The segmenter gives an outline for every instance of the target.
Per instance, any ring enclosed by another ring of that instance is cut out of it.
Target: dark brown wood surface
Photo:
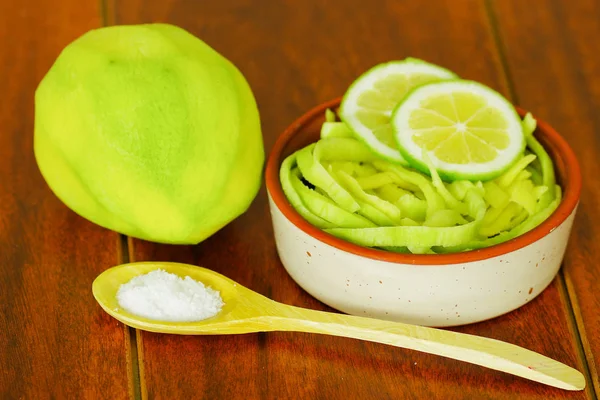
[[[288,399],[382,399],[386,398],[495,399],[595,399],[592,382],[600,356],[599,271],[594,241],[599,240],[596,181],[600,92],[594,73],[600,70],[600,52],[595,39],[600,33],[600,8],[598,0],[554,1],[405,0],[348,1],[238,0],[219,1],[151,0],[91,2],[32,0],[16,3],[0,2],[0,90],[5,97],[0,115],[0,398],[11,398]],[[259,104],[266,152],[286,126],[312,106],[340,95],[360,73],[379,62],[413,56],[446,66],[462,76],[486,83],[554,125],[570,142],[580,157],[585,180],[582,200],[564,270],[540,296],[518,310],[495,319],[455,330],[501,339],[538,351],[583,371],[589,387],[583,392],[566,392],[460,362],[376,344],[338,338],[296,333],[279,333],[191,337],[134,332],[111,319],[93,301],[90,282],[101,270],[118,262],[152,260],[187,262],[211,268],[274,300],[302,307],[330,310],[298,287],[285,272],[276,254],[264,186],[248,212],[198,246],[166,246],[136,240],[120,241],[119,235],[91,225],[67,209],[52,195],[37,171],[32,152],[33,90],[62,47],[86,30],[105,24],[126,24],[167,21],[189,30],[234,62],[247,77]]]
[[[129,329],[100,311],[91,293],[91,281],[108,266],[119,263],[119,235],[91,224],[67,209],[49,190],[38,171],[33,154],[33,95],[38,83],[66,43],[87,30],[101,25],[99,4],[74,0],[62,1],[60,8],[52,1],[0,2],[0,91],[2,99],[0,109],[0,399],[128,399],[131,383],[128,364]]]
[[[600,38],[600,2],[593,0],[582,0],[570,2],[554,1],[539,1],[533,8],[518,0],[505,1],[499,0],[494,3],[494,12],[497,16],[499,35],[504,44],[504,50],[516,97],[522,106],[536,110],[539,116],[549,122],[564,135],[576,153],[581,165],[583,181],[583,192],[568,252],[565,258],[563,271],[595,388],[596,393],[600,393],[600,383],[598,377],[600,362],[600,248],[597,241],[600,236],[600,187],[598,183],[600,138],[600,81],[597,75],[600,70],[600,44],[592,38]]]

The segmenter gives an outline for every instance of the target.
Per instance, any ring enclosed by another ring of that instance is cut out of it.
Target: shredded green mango
[[[541,172],[536,168],[531,165],[526,168],[526,169],[531,175],[531,179],[533,183],[537,186],[537,185],[541,185],[543,184]]]
[[[380,249],[392,252],[404,254],[411,254],[411,251],[405,246],[400,246],[396,247],[392,246],[381,246]]]
[[[456,181],[445,183],[425,156],[430,172],[429,176],[410,168],[381,159],[355,138],[353,132],[328,109],[321,130],[321,139],[286,158],[281,166],[280,177],[283,190],[291,205],[311,224],[339,238],[361,245],[398,253],[431,254],[466,251],[494,245],[509,240],[534,228],[551,215],[561,202],[562,190],[556,183],[552,161],[534,135],[536,120],[529,113],[522,121],[527,147],[522,157],[498,178],[486,182]]]
[[[330,175],[332,171],[337,171],[342,170],[353,176],[358,175],[357,171],[360,164],[355,162],[345,161],[332,161],[330,162],[326,161],[322,161],[322,165]]]
[[[379,172],[371,165],[373,164],[365,163],[359,163],[356,169],[355,175],[358,180],[358,178],[369,177]]]
[[[462,180],[460,181],[454,181],[449,184],[448,189],[453,196],[459,200],[462,201],[466,195],[469,190],[476,186],[470,181]]]
[[[408,246],[407,248],[410,253],[415,254],[435,254],[435,253],[431,248],[431,247]]]
[[[364,162],[377,161],[378,157],[359,141],[355,139],[347,137],[331,137],[326,139],[322,139],[317,142],[314,151],[316,160],[320,161],[341,161]]]
[[[492,207],[497,208],[504,208],[508,204],[510,200],[510,196],[505,189],[502,188],[493,181],[490,181],[483,184],[485,190],[484,197],[485,201]]]
[[[463,211],[462,205],[448,190],[441,179],[429,157],[425,151],[423,151],[424,158],[428,166],[431,176],[432,183],[437,192],[444,200],[449,208],[459,211]]]
[[[519,180],[512,185],[509,189],[511,202],[512,201],[524,208],[527,212],[530,215],[534,214],[537,200],[534,189],[535,189],[533,182],[530,180]]]
[[[452,227],[405,226],[380,227],[372,228],[353,229],[343,228],[335,228],[325,229],[325,231],[337,237],[360,245],[369,247],[392,246],[399,246],[402,244],[413,247],[454,246],[470,241],[476,237],[478,225],[477,220],[463,225]]]
[[[439,210],[424,222],[423,226],[438,227],[448,227],[465,224],[468,222],[457,210],[451,209],[442,209],[444,210]]]
[[[367,204],[384,214],[392,221],[396,224],[400,224],[401,214],[400,209],[393,204],[374,195],[369,194],[364,191],[356,179],[343,171],[339,171],[336,175],[338,182],[361,204]]]
[[[350,212],[356,212],[360,207],[354,198],[342,187],[336,181],[325,169],[320,162],[318,156],[314,151],[317,144],[312,144],[297,152],[296,160],[299,168],[303,176],[312,184],[321,188],[335,202],[341,207]]]
[[[430,180],[419,172],[409,170],[398,165],[395,165],[385,161],[376,161],[372,163],[376,168],[382,171],[389,171],[394,173],[403,181],[407,182],[416,187],[423,193],[427,202],[427,210],[426,215],[429,216],[441,209],[445,209],[445,203],[443,198],[438,194]]]
[[[380,187],[375,190],[376,194],[383,199],[396,204],[398,200],[403,196],[407,194],[413,193],[405,189],[401,188],[394,184],[387,184]]]
[[[378,209],[367,203],[362,203],[360,208],[357,213],[371,221],[378,226],[393,226],[397,224],[388,216],[384,213]]]
[[[549,188],[555,186],[555,180],[554,167],[552,161],[541,144],[537,141],[533,135],[527,137],[527,144],[536,154],[540,161],[542,172],[542,181],[543,185]],[[538,202],[536,208],[536,212],[539,212],[548,207],[555,197],[555,191],[549,190],[543,193]]]
[[[333,121],[327,121],[322,124],[320,135],[321,139],[337,137],[353,137],[352,131],[348,128],[346,124],[342,122],[337,122]]]
[[[314,214],[304,206],[304,204],[293,186],[291,182],[292,173],[292,169],[296,164],[296,154],[293,154],[285,159],[280,170],[280,181],[285,195],[292,206],[300,215],[313,225],[321,229],[333,227],[334,225],[328,222],[322,218]]]
[[[395,203],[401,211],[403,216],[410,218],[416,221],[425,221],[427,214],[427,202],[424,200],[417,197],[413,193],[408,192],[399,198]]]
[[[325,112],[325,117],[326,123],[329,122],[335,122],[337,118],[335,112],[328,108]]]
[[[367,190],[380,188],[388,185],[394,183],[394,176],[390,173],[382,172],[384,173],[376,173],[371,175],[367,175],[357,178],[357,182],[358,182],[362,189]]]
[[[481,235],[489,237],[496,235],[505,230],[509,230],[512,220],[522,213],[522,207],[515,203],[511,202],[503,209],[498,216],[493,222],[486,226],[482,226],[479,232]]]
[[[522,158],[507,171],[496,180],[499,186],[503,188],[506,188],[511,185],[512,182],[517,179],[518,175],[537,157],[533,154],[528,154],[530,155],[526,155]]]
[[[314,214],[331,223],[335,226],[350,228],[362,228],[375,226],[375,224],[362,216],[347,211],[339,207],[329,198],[309,188],[301,182],[299,170],[296,168],[292,170],[291,179],[291,183],[293,187],[305,206]]]

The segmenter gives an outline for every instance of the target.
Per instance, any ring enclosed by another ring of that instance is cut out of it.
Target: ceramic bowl
[[[334,237],[311,225],[296,212],[285,197],[279,179],[279,168],[285,157],[310,143],[317,141],[326,108],[336,109],[341,99],[336,99],[316,107],[292,123],[278,139],[268,158],[266,172],[266,182],[277,250],[283,265],[292,278],[307,292],[322,302],[340,311],[351,314],[429,326],[446,327],[472,323],[492,318],[511,311],[531,301],[545,289],[556,275],[563,259],[580,196],[581,182],[580,170],[575,155],[562,137],[546,123],[538,119],[536,135],[554,161],[557,179],[563,189],[563,201],[554,213],[538,227],[521,236],[495,246],[469,252],[441,255],[414,255],[400,254],[359,246]]]

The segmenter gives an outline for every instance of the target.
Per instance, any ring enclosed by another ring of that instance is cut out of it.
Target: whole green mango
[[[247,210],[258,191],[261,183],[264,152],[258,111],[251,89],[243,76],[234,65],[202,41],[181,28],[165,24],[108,27],[90,31],[74,41],[63,50],[38,87],[35,96],[35,119],[34,150],[39,169],[50,188],[68,207],[83,217],[101,226],[134,237],[162,243],[193,244],[202,241]]]

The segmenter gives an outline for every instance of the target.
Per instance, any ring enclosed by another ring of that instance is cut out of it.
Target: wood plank
[[[600,55],[597,39],[600,35],[600,0],[580,0],[566,3],[560,0],[545,0],[536,2],[535,7],[518,0],[492,2],[498,22],[499,35],[505,47],[507,63],[515,85],[515,91],[521,105],[532,110],[550,123],[563,134],[578,156],[581,166],[584,185],[570,244],[563,268],[597,395],[600,395],[600,382],[598,377],[600,364],[600,270],[598,266],[600,251],[597,243],[600,238],[600,187],[596,184],[600,167],[600,142],[598,134],[600,130],[600,82],[597,77],[600,66]]]
[[[481,81],[507,94],[507,87],[483,2],[446,0],[427,3],[384,0],[369,2],[357,0],[342,2],[305,1],[300,7],[295,1],[267,1],[191,2],[172,0],[154,3],[137,1],[115,3],[115,23],[137,23],[151,20],[175,23],[196,34],[239,66],[253,87],[261,112],[266,150],[270,149],[278,134],[299,115],[320,102],[339,96],[360,73],[376,63],[412,55],[443,65],[466,77]],[[253,334],[234,337],[180,337],[140,332],[138,343],[143,362],[142,390],[150,398],[340,398],[487,398],[508,399],[516,396],[535,399],[588,398],[589,392],[565,392],[454,361],[389,347],[345,339],[294,333]],[[276,254],[264,187],[248,212],[198,246],[167,246],[132,240],[130,257],[135,260],[167,260],[193,263],[214,269],[275,300],[303,307],[329,309],[303,292],[287,275]],[[497,338],[524,346],[581,369],[582,362],[569,327],[569,311],[556,281],[539,297],[516,312],[491,321],[457,329],[461,331]]]
[[[90,224],[66,208],[49,190],[38,171],[33,154],[33,94],[37,85],[63,46],[85,31],[101,24],[99,2],[62,1],[59,8],[52,0],[27,0],[16,2],[0,2],[0,90],[3,100],[0,109],[0,183],[0,355],[0,399],[76,399],[127,398],[129,392],[126,352],[129,341],[126,328],[106,315],[96,303],[91,292],[91,284],[95,276],[108,266],[118,263],[118,235]]]

